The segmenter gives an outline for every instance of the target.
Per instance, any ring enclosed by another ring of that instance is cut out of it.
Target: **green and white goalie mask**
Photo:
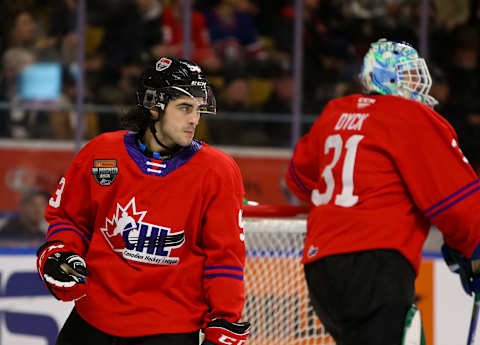
[[[368,92],[377,92],[381,94],[386,94],[395,95],[422,102],[432,107],[438,104],[437,100],[428,94],[432,84],[432,80],[428,68],[424,59],[419,57],[418,53],[412,46],[405,42],[391,41],[385,39],[381,39],[371,44],[369,51],[365,55],[360,76],[363,85]]]

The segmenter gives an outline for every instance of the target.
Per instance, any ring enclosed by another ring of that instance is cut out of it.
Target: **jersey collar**
[[[189,161],[202,147],[202,143],[197,140],[193,140],[190,145],[182,148],[179,153],[172,158],[167,160],[158,160],[145,156],[138,146],[136,139],[136,132],[126,132],[124,139],[124,143],[129,155],[142,172],[147,175],[158,176],[163,177],[174,171]]]

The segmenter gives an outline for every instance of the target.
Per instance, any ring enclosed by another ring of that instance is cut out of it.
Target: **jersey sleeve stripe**
[[[426,214],[432,211],[436,208],[447,202],[469,188],[476,185],[476,184],[480,183],[480,180],[477,180],[473,182],[466,185],[442,200],[438,202],[429,208],[423,211]]]
[[[220,273],[216,274],[204,274],[203,277],[208,279],[212,278],[223,277],[233,278],[236,279],[243,280],[243,275],[239,275],[223,273]]]
[[[471,190],[459,197],[457,199],[446,205],[442,208],[436,211],[429,215],[426,216],[429,218],[431,218],[435,216],[449,208],[453,206],[470,195],[479,190],[480,190],[480,186],[477,187]]]
[[[233,270],[243,272],[243,268],[239,267],[231,266],[211,266],[207,267],[204,267],[204,270]]]
[[[90,236],[73,225],[72,223],[68,222],[61,222],[59,223],[54,223],[50,225],[47,232],[47,236],[51,236],[49,234],[51,230],[59,226],[66,225],[63,230],[67,229],[71,229],[77,231],[78,231],[85,236],[89,243],[91,240],[91,236]]]
[[[90,238],[88,237],[80,231],[74,228],[59,228],[48,233],[46,240],[49,241],[50,238],[55,234],[59,232],[66,231],[71,231],[75,233],[81,237],[87,244],[90,242]]]
[[[303,183],[297,174],[294,166],[293,161],[290,162],[289,170],[289,174],[291,177],[293,181],[302,192],[308,195],[308,194],[312,193],[311,192]]]
[[[73,227],[73,224],[71,223],[65,222],[61,222],[63,223],[56,223],[52,224],[48,227],[48,231],[50,231],[50,229],[54,228],[61,225],[67,225]]]

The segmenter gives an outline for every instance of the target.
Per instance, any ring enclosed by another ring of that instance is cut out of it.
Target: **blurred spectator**
[[[281,114],[280,116],[288,117],[288,120],[291,120],[292,104],[293,99],[294,83],[291,70],[280,69],[272,81],[273,87],[269,97],[263,106],[262,110],[267,113]],[[269,146],[275,146],[288,147],[290,144],[290,140],[291,122],[272,122],[266,124],[265,129],[270,141],[272,144]]]
[[[154,52],[154,57],[157,58],[163,56],[174,56],[178,57],[183,56],[183,28],[184,0],[176,0],[165,6],[162,17],[163,36],[164,40],[163,45],[155,47]],[[210,36],[207,27],[205,17],[199,10],[192,9],[191,20],[191,58],[205,69],[207,73],[213,73],[218,72],[222,65],[222,63],[213,50],[210,40]]]
[[[359,60],[355,53],[353,45],[348,41],[345,26],[345,19],[340,7],[333,4],[320,2],[319,0],[308,0],[305,4],[304,10],[305,20],[304,48],[305,52],[304,61],[304,88],[305,110],[315,112],[322,108],[325,103],[335,96],[336,83],[352,80],[359,72]]]
[[[247,1],[249,5],[245,6],[247,11],[251,13],[254,18],[255,23],[258,30],[258,34],[263,38],[272,38],[273,34],[274,23],[278,16],[283,5],[282,0],[278,0],[276,1],[254,1],[252,4],[252,1]]]
[[[33,65],[40,62],[50,62],[59,60],[59,53],[54,45],[55,41],[45,37],[35,18],[27,11],[21,11],[14,17],[12,26],[9,35],[9,47],[4,53],[2,59],[3,64],[2,73],[2,97],[5,101],[10,102],[12,106],[7,116],[8,120],[7,130],[9,135],[15,138],[53,137],[48,111],[39,111],[35,105],[44,102],[44,99],[38,99],[29,94],[34,88],[36,94],[41,90],[35,83],[41,82],[45,76],[45,72],[49,67],[41,69],[40,65]],[[60,71],[57,75],[59,95],[47,101],[54,102],[59,101],[61,89]],[[29,74],[24,76],[28,66]],[[49,80],[45,83],[57,82]],[[35,67],[34,72],[30,67]],[[48,86],[56,87],[49,84]]]
[[[38,38],[37,33],[37,25],[32,16],[29,12],[22,12],[18,14],[14,22],[13,28],[11,29],[10,38],[10,47],[22,47],[26,49],[35,49]]]
[[[480,93],[480,80],[478,76],[480,72],[478,50],[480,46],[480,36],[475,27],[469,26],[464,26],[457,29],[455,35],[455,46],[453,52],[452,63],[450,68],[447,72],[450,89],[450,101],[457,109],[455,117],[455,123],[460,136],[463,137],[463,149],[466,156],[474,168],[480,169],[480,142],[478,139],[480,136],[480,99],[478,96]]]
[[[220,111],[235,112],[247,112],[252,110],[252,109],[249,97],[249,89],[248,76],[242,72],[233,73],[234,72],[225,76],[225,84],[218,98],[218,106]]]
[[[28,9],[33,8],[35,4],[38,0],[17,0],[13,1],[2,1],[5,12],[10,14],[17,13],[26,9]]]
[[[287,68],[278,67],[272,79],[272,92],[270,93],[268,98],[262,107],[262,111],[269,113],[290,113],[292,108],[293,90],[294,83],[291,69]]]
[[[49,111],[48,117],[53,137],[57,139],[73,139],[77,122],[77,114],[74,108],[76,95],[76,82],[74,77],[68,71],[64,71],[62,76],[63,92],[59,101],[60,109]],[[101,129],[106,130],[112,130],[116,128],[115,123],[108,123],[108,128],[101,128],[101,123],[103,119],[108,119],[108,116],[103,114],[100,116],[94,112],[85,112],[83,117],[84,127],[83,138],[90,139],[97,135]],[[118,115],[112,117],[118,121]],[[71,110],[65,110],[70,108]]]
[[[442,115],[455,129],[459,136],[460,141],[463,142],[461,137],[463,132],[463,122],[462,115],[465,111],[461,105],[452,104],[450,94],[451,92],[449,82],[446,73],[438,66],[431,63],[429,68],[432,79],[432,86],[430,90],[430,95],[436,99],[438,103],[435,107],[435,111]]]
[[[263,44],[258,35],[257,28],[251,14],[247,12],[243,2],[235,0],[215,0],[211,8],[204,12],[213,46],[215,50],[224,63],[224,67],[227,71],[238,67],[251,69],[256,67],[267,59],[267,54]]]
[[[3,88],[2,86],[4,98],[10,100],[14,98],[17,92],[16,87],[16,78],[19,73],[26,67],[32,64],[35,60],[34,55],[28,50],[24,48],[20,47],[12,47],[5,52],[2,57],[2,65],[3,67],[1,72]]]
[[[54,60],[57,56],[54,45],[54,41],[44,36],[43,30],[39,26],[36,20],[30,12],[26,11],[21,11],[14,18],[12,27],[10,29],[8,40],[8,45],[9,49],[22,48],[28,50],[35,58],[35,60],[42,61],[49,61]]]
[[[7,222],[0,230],[0,239],[4,240],[6,239],[40,241],[44,241],[48,225],[44,218],[44,213],[49,197],[49,193],[42,190],[31,190],[26,192],[21,196],[20,204],[17,216],[10,219]]]
[[[132,0],[115,2],[105,19],[104,33],[101,48],[104,58],[102,73],[98,81],[94,84],[96,92],[92,95],[95,103],[115,105],[129,104],[136,102],[135,93],[139,73],[143,64],[148,63],[154,58],[156,49],[163,46],[162,17],[163,9],[161,0]],[[102,113],[98,119],[98,128],[99,132],[115,130],[119,128],[119,115],[115,113]]]
[[[71,32],[75,30],[76,26],[77,18],[77,0],[58,0],[52,9],[51,18],[54,19],[49,21],[49,36],[55,38],[59,38],[66,34]]]
[[[100,89],[100,99],[109,104],[122,105],[126,105],[136,103],[135,93],[138,86],[137,82],[142,71],[141,66],[137,63],[133,62],[131,63],[127,63],[120,67],[119,73],[119,77],[114,85],[108,85]]]
[[[439,24],[447,31],[451,31],[456,27],[464,24],[468,21],[470,12],[470,0],[457,0],[453,1],[449,0],[434,0],[433,2],[437,10],[437,19]]]
[[[478,61],[478,50],[480,46],[480,34],[472,27],[466,26],[458,29],[456,33],[455,46],[453,52],[451,67],[447,72],[450,85],[452,102],[458,104],[463,104],[467,106],[467,113],[476,112],[480,111],[480,99],[478,96],[480,93],[480,80],[478,77],[479,70]]]
[[[388,2],[384,0],[353,0],[351,1],[346,1],[344,5],[344,9],[345,13],[348,17],[354,18],[365,19],[379,18],[384,17],[387,13],[386,7]]]
[[[235,145],[264,145],[269,141],[263,130],[263,122],[258,122],[244,121],[236,122],[233,127],[230,122],[229,116],[236,115],[242,116],[254,115],[261,118],[262,114],[256,113],[255,109],[250,100],[250,85],[248,75],[240,69],[239,71],[229,73],[224,79],[224,85],[219,93],[217,100],[217,106],[218,112],[215,118],[208,118],[207,123],[213,144],[222,145],[228,144]]]
[[[10,48],[3,54],[2,61],[3,68],[1,72],[2,78],[2,99],[8,102],[16,102],[18,98],[17,89],[17,77],[22,70],[33,63],[35,59],[32,53],[27,49],[19,47],[20,48]],[[36,112],[26,111],[13,106],[12,107],[9,112],[4,114],[6,126],[4,128],[5,134],[18,138],[23,138],[28,137],[31,131],[30,124]]]
[[[67,72],[76,77],[79,73],[78,68],[77,55],[78,39],[76,30],[77,28],[77,16],[78,4],[76,0],[60,0],[53,10],[52,17],[56,19],[50,21],[49,36],[54,40],[59,51],[59,60],[64,66]],[[103,27],[97,24],[89,23],[93,20],[87,20],[85,31],[85,70],[87,82],[87,96],[93,96],[89,93],[91,89],[90,85],[97,85],[101,77],[100,73],[103,66],[103,59],[102,52],[100,51],[105,35]],[[96,18],[99,16],[90,15],[86,18]]]
[[[125,64],[130,64],[133,62],[148,62],[154,58],[154,51],[159,45],[163,44],[162,21],[161,17],[163,10],[160,0],[137,0],[122,2],[122,5],[117,6],[110,12],[106,19],[105,30],[105,37],[103,41],[103,47],[104,53],[108,60],[108,64],[104,65],[108,73],[105,79],[116,79],[120,77],[119,70]]]

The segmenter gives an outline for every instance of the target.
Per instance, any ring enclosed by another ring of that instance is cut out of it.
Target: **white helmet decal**
[[[164,57],[157,61],[157,62],[155,67],[158,72],[162,71],[170,67],[172,60]]]

